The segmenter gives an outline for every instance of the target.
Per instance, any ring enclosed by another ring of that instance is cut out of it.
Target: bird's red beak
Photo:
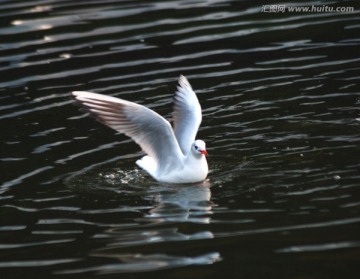
[[[200,154],[201,153],[206,156],[208,156],[208,154],[206,150],[200,150]]]

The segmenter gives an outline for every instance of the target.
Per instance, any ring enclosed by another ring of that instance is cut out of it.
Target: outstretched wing
[[[182,152],[185,156],[190,151],[192,143],[195,141],[195,138],[202,120],[201,107],[196,95],[186,77],[181,75],[179,79],[179,85],[175,94],[174,101],[174,109],[173,113],[174,127],[174,132],[177,140],[180,146]]]
[[[132,138],[142,149],[146,153],[156,161],[159,168],[165,168],[174,164],[178,163],[179,158],[183,156],[180,149],[172,129],[170,123],[154,111],[143,106],[132,102],[109,96],[94,93],[79,91],[71,92],[76,100],[82,104],[88,112],[96,118],[100,122],[121,133],[123,133]]]

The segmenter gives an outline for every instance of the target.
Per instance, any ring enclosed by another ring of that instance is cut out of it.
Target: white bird
[[[195,140],[197,132],[202,120],[201,107],[196,95],[186,77],[181,75],[179,79],[179,85],[175,94],[174,103],[173,121],[174,129],[171,127],[170,123],[161,116],[152,110],[144,106],[125,100],[105,95],[81,91],[77,91],[71,92],[77,101],[81,103],[85,108],[92,115],[100,122],[132,138],[142,149],[147,155],[136,161],[136,164],[147,172],[155,179],[161,182],[174,183],[193,183],[202,181],[207,177],[208,171],[208,167],[206,159],[207,154],[205,142],[201,140]]]

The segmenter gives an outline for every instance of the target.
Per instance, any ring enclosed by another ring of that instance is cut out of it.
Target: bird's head
[[[204,141],[200,140],[196,140],[192,145],[192,151],[196,154],[201,154],[207,156],[208,156],[208,154],[206,150],[206,145]]]

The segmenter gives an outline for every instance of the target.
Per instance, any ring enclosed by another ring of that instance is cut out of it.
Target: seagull
[[[174,99],[173,124],[173,128],[167,120],[154,111],[146,107],[139,104],[118,98],[100,94],[82,91],[75,91],[71,93],[79,103],[97,120],[115,130],[128,136],[141,147],[141,148],[147,155],[136,161],[136,164],[156,180],[160,182],[171,183],[193,183],[200,182],[206,179],[208,172],[207,155],[206,146],[204,141],[195,138],[202,120],[201,106],[196,95],[186,77],[181,75],[179,79],[177,88]]]

